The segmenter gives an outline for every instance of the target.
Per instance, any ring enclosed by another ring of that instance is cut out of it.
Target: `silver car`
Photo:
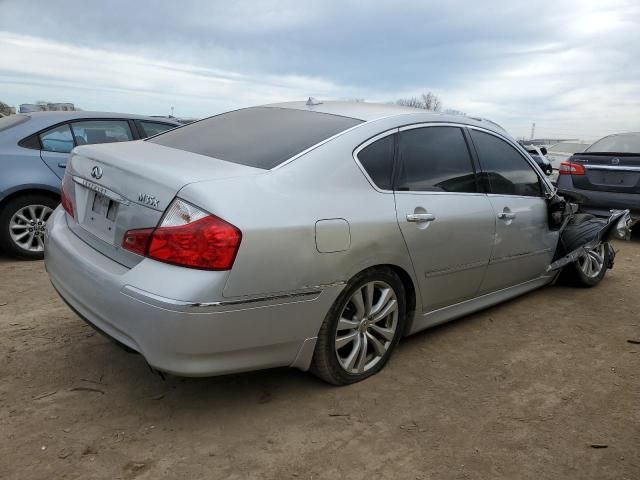
[[[47,270],[58,293],[82,318],[121,344],[142,354],[149,364],[159,371],[190,376],[203,376],[282,366],[309,370],[333,384],[346,384],[364,379],[382,369],[400,338],[549,284],[557,274],[548,270],[558,243],[558,231],[549,227],[547,200],[553,195],[552,186],[527,153],[498,126],[486,120],[432,113],[388,104],[294,102],[242,109],[209,118],[143,141],[74,148],[63,181],[62,203],[49,220],[45,252]],[[609,249],[600,245],[583,262],[582,275],[595,285],[605,274]]]

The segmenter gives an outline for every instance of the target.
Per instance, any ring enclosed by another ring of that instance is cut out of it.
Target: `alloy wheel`
[[[14,213],[9,222],[9,231],[11,239],[22,249],[32,252],[42,252],[44,249],[44,236],[46,229],[46,223],[53,210],[48,206],[35,204],[26,206]]]
[[[589,278],[594,278],[599,275],[604,267],[605,257],[605,252],[606,244],[601,243],[589,251],[578,259],[578,264],[580,269],[585,276]]]
[[[373,281],[365,284],[355,291],[346,304],[339,318],[335,334],[335,352],[340,365],[347,373],[360,374],[369,370],[381,360],[390,347],[394,339],[398,323],[398,303],[396,295],[392,287],[383,281]]]

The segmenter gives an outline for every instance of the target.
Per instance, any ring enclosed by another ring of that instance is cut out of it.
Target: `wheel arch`
[[[411,329],[414,319],[416,311],[421,308],[420,298],[418,295],[418,288],[413,277],[406,268],[394,263],[382,263],[378,264],[373,264],[365,268],[362,268],[349,277],[349,281],[356,276],[366,270],[373,269],[387,269],[393,271],[400,279],[402,281],[406,297],[406,314],[407,316],[403,336],[405,336]]]
[[[15,198],[26,195],[34,194],[38,194],[45,195],[56,201],[60,202],[60,196],[59,191],[51,187],[46,185],[40,186],[31,186],[14,189],[9,193],[0,199],[0,209],[7,203]]]

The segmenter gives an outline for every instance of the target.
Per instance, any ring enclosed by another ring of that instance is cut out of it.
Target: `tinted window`
[[[308,148],[361,122],[356,119],[309,111],[268,107],[256,107],[226,113],[184,126],[148,140],[150,142],[257,168],[270,169]]]
[[[622,153],[640,153],[640,134],[623,134],[621,135],[614,135],[606,137],[596,142],[584,151],[586,152]]]
[[[390,190],[392,187],[392,175],[394,152],[394,141],[395,135],[389,135],[372,143],[363,149],[358,154],[358,159],[374,183],[381,189]]]
[[[140,124],[143,129],[145,138],[151,136],[164,132],[175,127],[174,125],[152,122],[145,121],[141,121]]]
[[[77,145],[108,143],[128,141],[134,140],[127,120],[92,120],[90,121],[81,121],[72,123],[73,134]]]
[[[542,196],[542,191],[539,179],[533,168],[518,151],[506,142],[493,135],[471,129],[471,134],[483,172],[482,177],[487,181],[491,193],[510,195],[533,196]]]
[[[65,153],[69,153],[75,146],[70,128],[68,124],[64,124],[48,130],[40,134],[40,140],[43,150],[47,151]]]
[[[476,182],[469,152],[461,129],[454,127],[426,127],[401,132],[399,149],[400,161],[400,169],[397,190],[419,191],[476,192]]]

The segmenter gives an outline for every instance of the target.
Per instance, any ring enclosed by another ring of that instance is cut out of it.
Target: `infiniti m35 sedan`
[[[148,139],[129,143],[82,146],[73,149],[63,181],[62,204],[49,219],[45,253],[47,271],[57,292],[82,318],[119,343],[142,354],[153,369],[181,375],[203,376],[281,366],[310,370],[335,385],[359,381],[381,370],[401,337],[513,297],[552,282],[557,273],[548,271],[558,244],[559,232],[550,226],[548,204],[554,189],[530,156],[500,127],[486,120],[432,113],[393,105],[312,101],[277,104],[243,109],[211,117]],[[601,280],[608,266],[609,247],[602,242],[575,264],[589,286]]]

